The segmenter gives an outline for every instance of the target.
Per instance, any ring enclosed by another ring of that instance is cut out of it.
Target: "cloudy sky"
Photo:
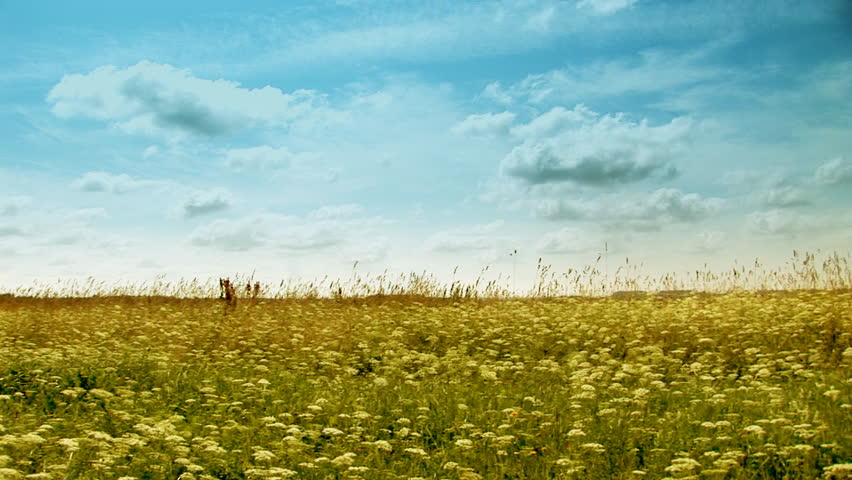
[[[846,0],[807,2],[775,0],[496,0],[492,1],[326,0],[251,3],[249,10],[231,2],[209,0],[202,2],[0,2],[0,287],[91,276],[108,281],[210,276],[254,272],[264,280],[350,275],[355,261],[359,272],[429,271],[446,280],[457,265],[461,279],[475,276],[483,268],[529,280],[539,258],[558,272],[592,263],[607,244],[610,265],[643,262],[648,273],[730,267],[735,260],[783,263],[795,249],[849,252],[852,235],[852,5]]]

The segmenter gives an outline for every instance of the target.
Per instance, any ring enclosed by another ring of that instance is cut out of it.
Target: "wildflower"
[[[273,460],[276,458],[275,454],[267,450],[260,449],[254,452],[253,456],[256,461],[261,462],[268,462]]]
[[[581,447],[597,453],[601,453],[605,452],[605,448],[602,444],[596,443],[586,443],[581,445]]]
[[[455,445],[463,449],[469,449],[473,448],[474,444],[472,440],[468,439],[460,439],[455,441]]]
[[[101,389],[96,388],[89,390],[89,393],[96,398],[104,400],[112,398],[114,396],[111,392]]]
[[[409,454],[424,457],[428,457],[428,453],[424,450],[419,448],[405,448],[404,452]]]
[[[672,460],[671,465],[665,468],[664,470],[672,475],[683,476],[687,475],[693,472],[702,465],[699,462],[691,458],[676,458]]]
[[[388,441],[382,440],[378,440],[374,442],[371,443],[380,450],[388,452],[394,451],[392,446]]]
[[[848,479],[852,478],[852,463],[845,463],[841,464],[837,464],[829,466],[823,468],[823,478],[827,480],[837,480]]]
[[[831,388],[833,389],[828,390],[823,393],[824,396],[832,400],[833,401],[837,401],[842,392],[839,390],[835,389]]]
[[[484,366],[480,366],[480,375],[483,379],[488,380],[497,380],[498,378],[497,372],[483,365]]]
[[[78,451],[80,447],[78,440],[73,438],[64,438],[57,441],[57,444],[65,448],[70,452]]]
[[[335,458],[330,462],[339,466],[348,466],[354,464],[354,460],[357,455],[352,452],[348,452]]]

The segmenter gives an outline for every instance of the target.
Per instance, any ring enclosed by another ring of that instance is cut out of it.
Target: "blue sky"
[[[0,2],[0,266],[0,286],[92,276],[106,281],[206,277],[254,271],[263,280],[349,275],[356,260],[361,272],[426,270],[446,279],[457,265],[460,278],[471,278],[487,265],[494,274],[511,273],[516,262],[520,284],[532,278],[538,258],[559,272],[591,263],[607,244],[612,264],[644,262],[647,273],[730,267],[734,260],[782,263],[795,249],[849,252],[852,229],[852,7],[849,2],[600,0],[409,1],[333,0],[302,2],[167,2]]]

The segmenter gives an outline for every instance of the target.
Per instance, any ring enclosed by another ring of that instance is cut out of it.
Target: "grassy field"
[[[76,298],[42,292],[38,297],[0,295],[0,479],[286,479],[735,479],[852,479],[852,293],[846,269],[798,270],[793,276],[761,276],[762,280],[783,278],[791,288],[773,291],[733,291],[723,294],[690,293],[538,298],[478,297],[459,285],[440,289],[418,277],[387,295],[344,295],[341,284],[331,285],[329,298],[319,298],[311,288],[230,301],[155,295],[158,285],[144,295]],[[794,289],[791,281],[824,286],[820,289]],[[386,291],[362,286],[362,292]]]

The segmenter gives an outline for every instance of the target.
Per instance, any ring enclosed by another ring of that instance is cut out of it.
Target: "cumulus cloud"
[[[205,192],[197,192],[193,194],[184,201],[181,208],[184,217],[191,218],[220,212],[228,209],[232,203],[231,196],[227,191],[220,190]]]
[[[495,114],[489,113],[469,116],[464,120],[453,126],[452,132],[461,135],[490,137],[493,136],[506,135],[513,123],[515,118],[515,114],[510,112],[504,112]]]
[[[501,220],[485,224],[474,225],[466,228],[459,228],[436,232],[427,238],[424,243],[426,249],[435,252],[453,253],[475,251],[482,251],[495,249],[500,238],[496,233],[505,223]]]
[[[679,190],[671,188],[661,188],[642,198],[615,196],[599,198],[595,200],[552,198],[535,198],[531,200],[533,212],[536,216],[553,220],[591,220],[608,223],[617,226],[638,230],[657,230],[664,224],[696,222],[713,215],[719,211],[724,201],[718,198],[706,198],[696,193],[685,194]]]
[[[570,110],[560,106],[555,107],[550,110],[536,117],[527,124],[521,125],[512,129],[512,134],[518,138],[531,140],[551,137],[560,133],[566,130],[581,128],[586,124],[592,123],[597,119],[598,115],[580,103],[574,109]]]
[[[761,194],[762,203],[765,207],[774,208],[789,208],[810,205],[811,202],[807,200],[801,190],[791,185],[780,185],[770,188]]]
[[[671,177],[677,172],[674,162],[682,152],[690,134],[692,123],[688,118],[679,117],[666,124],[654,127],[645,120],[638,123],[627,120],[624,115],[599,115],[579,105],[573,112],[555,109],[514,130],[527,139],[503,158],[500,168],[502,174],[532,184],[555,182],[571,182],[582,185],[601,186],[634,183],[656,175]]]
[[[189,70],[178,69],[170,65],[144,61],[123,69],[112,66],[102,66],[88,73],[66,75],[50,91],[47,97],[54,114],[62,118],[85,117],[112,122],[125,131],[150,134],[178,132],[206,136],[225,135],[250,126],[283,125],[313,110],[314,103],[320,99],[314,92],[302,90],[286,93],[271,86],[255,89],[242,88],[238,83],[224,80],[209,80],[193,76]]]
[[[29,206],[31,199],[25,196],[13,196],[11,197],[0,197],[0,216],[12,216],[21,213],[25,208]]]
[[[623,215],[638,218],[662,220],[666,222],[694,222],[718,212],[722,205],[723,201],[717,198],[705,198],[696,193],[685,194],[679,190],[671,188],[663,188],[655,191],[644,200],[624,208]]]
[[[576,7],[579,9],[588,9],[599,15],[610,15],[636,4],[638,0],[582,0],[577,3]]]
[[[108,193],[121,194],[130,192],[161,184],[163,182],[136,179],[126,174],[114,174],[98,171],[84,173],[81,177],[72,182],[73,187],[85,192],[104,192]]]
[[[837,157],[817,167],[814,179],[818,184],[827,185],[839,185],[852,184],[852,165],[841,157]]]
[[[265,145],[255,147],[231,149],[226,152],[225,165],[230,168],[237,170],[258,169],[271,169],[288,167],[295,156],[285,147],[276,148]]]

